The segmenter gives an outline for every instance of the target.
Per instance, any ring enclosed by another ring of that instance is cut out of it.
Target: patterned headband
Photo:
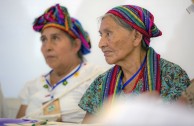
[[[123,5],[121,6],[120,6],[113,8],[106,13],[108,13],[112,14],[120,18],[135,29],[139,31],[139,32],[143,34],[143,44],[147,47],[149,47],[150,42],[150,38],[152,37],[156,37],[162,35],[162,33],[157,27],[154,23],[154,16],[147,10],[143,8],[137,6],[131,5]]]
[[[60,4],[56,4],[56,5],[49,8],[45,11],[43,15],[42,15],[36,19],[35,19],[34,23],[33,28],[35,31],[40,32],[44,29],[48,27],[55,27],[60,29],[64,31],[70,35],[70,36],[74,38],[78,38],[80,39],[82,43],[81,47],[81,51],[83,55],[90,53],[91,43],[90,44],[90,39],[88,34],[83,28],[81,24],[77,19],[70,17],[69,13],[68,12],[67,8],[64,7],[59,5]]]

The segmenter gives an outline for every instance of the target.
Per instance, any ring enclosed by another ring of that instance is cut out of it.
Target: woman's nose
[[[44,47],[46,51],[48,51],[52,50],[53,47],[51,42],[50,41],[46,41],[48,42],[45,42],[43,47]]]
[[[107,45],[105,44],[107,44],[105,39],[102,37],[101,36],[98,46],[99,48],[103,48],[103,47]]]

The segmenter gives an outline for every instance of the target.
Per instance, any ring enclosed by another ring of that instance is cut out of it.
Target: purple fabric
[[[0,126],[4,126],[6,123],[13,124],[21,124],[30,123],[34,123],[38,121],[36,120],[23,119],[19,119],[5,118],[0,118]]]
[[[70,16],[68,11],[67,8],[58,4],[52,6],[45,11],[42,15],[35,19],[33,26],[33,29],[38,32],[40,32],[46,27],[54,27],[59,28],[59,29],[64,31],[69,34],[73,39],[78,38],[80,39],[82,43],[81,47],[81,51],[83,55],[90,53],[91,45],[89,34],[85,31],[80,22],[76,19]]]

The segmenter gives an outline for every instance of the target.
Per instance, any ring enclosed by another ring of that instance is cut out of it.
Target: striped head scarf
[[[141,7],[132,5],[121,5],[123,6],[118,6],[112,9],[107,12],[108,13],[112,14],[120,18],[132,27],[138,31],[143,34],[143,44],[145,47],[149,47],[150,42],[150,38],[152,37],[156,37],[162,35],[162,33],[157,27],[154,23],[154,16],[147,10]]]
[[[56,4],[56,5],[49,8],[39,17],[35,19],[34,23],[33,28],[35,31],[40,32],[44,29],[48,27],[55,27],[60,29],[64,31],[69,34],[73,39],[78,38],[80,39],[82,43],[81,47],[81,51],[83,55],[90,53],[91,44],[90,39],[88,34],[83,28],[81,24],[77,19],[70,17],[70,16],[66,7],[61,6],[58,4]]]

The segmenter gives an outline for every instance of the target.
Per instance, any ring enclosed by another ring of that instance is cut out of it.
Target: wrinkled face
[[[62,66],[68,65],[71,61],[72,63],[73,57],[77,57],[77,53],[79,49],[73,44],[73,40],[71,40],[69,36],[63,31],[53,27],[49,27],[45,29],[44,29],[42,33],[41,34],[41,39],[42,43],[41,50],[45,59],[46,62],[51,68],[56,69],[54,68],[59,68]]]
[[[134,48],[137,46],[135,42],[134,43],[135,35],[135,30],[131,31],[128,30],[122,27],[116,23],[112,17],[108,16],[107,16],[102,19],[102,20],[99,31],[101,36],[100,43],[99,41],[99,46],[104,54],[106,61],[109,64],[115,64],[119,65],[122,62],[126,60],[126,58],[127,58],[134,54],[133,53]]]

